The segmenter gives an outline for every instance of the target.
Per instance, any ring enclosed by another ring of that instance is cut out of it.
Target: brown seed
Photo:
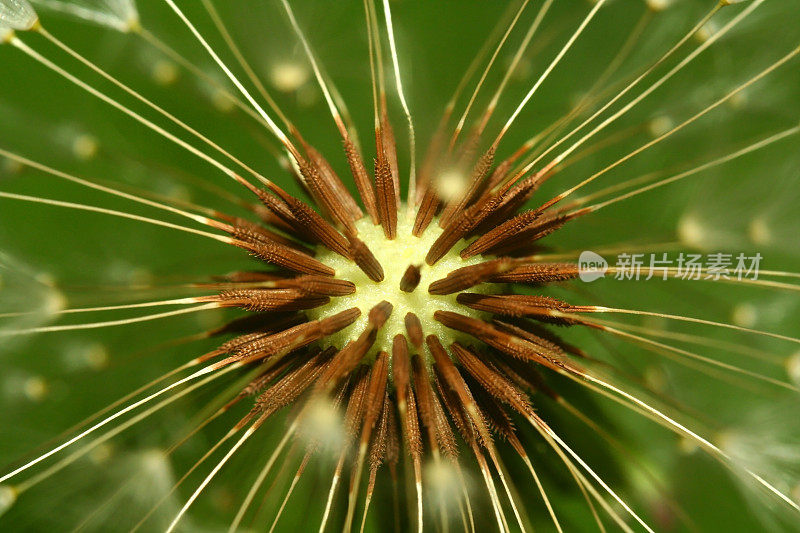
[[[347,376],[358,365],[374,343],[377,336],[377,330],[381,328],[391,313],[393,307],[389,302],[383,301],[370,310],[368,318],[369,324],[356,340],[350,342],[337,353],[327,370],[319,379],[316,386],[317,390],[334,386],[337,382]]]
[[[369,381],[369,375],[367,366],[362,366],[355,372],[353,385],[352,385],[344,418],[344,424],[346,433],[350,440],[356,439],[358,427],[363,417],[365,400]]]
[[[398,334],[393,338],[392,353],[392,358],[393,380],[398,402],[405,404],[409,392],[410,376],[410,363],[407,343],[405,338],[402,334]]]
[[[555,298],[533,295],[519,295],[513,294],[497,295],[462,293],[457,296],[458,302],[473,309],[512,317],[534,316],[551,317],[553,311],[564,312],[573,312],[579,309]]]
[[[300,172],[304,179],[304,183],[310,192],[312,197],[329,215],[332,219],[342,225],[349,231],[355,232],[354,220],[352,214],[335,189],[330,181],[330,176],[326,176],[315,164],[309,162],[302,158],[298,158],[297,163]]]
[[[438,371],[434,373],[434,383],[441,399],[450,416],[450,419],[465,442],[473,446],[477,445],[480,439],[477,434],[474,425],[465,412],[463,407],[454,391],[448,387]]]
[[[298,368],[289,372],[263,393],[259,397],[253,409],[263,412],[273,412],[294,402],[316,379],[329,361],[328,352],[323,352],[315,357],[310,358],[307,362]]]
[[[301,324],[277,333],[258,338],[235,350],[232,357],[225,361],[225,363],[234,361],[249,362],[288,352],[307,345],[342,329],[353,323],[360,315],[360,309],[352,308],[326,318]]]
[[[440,201],[433,187],[427,187],[424,194],[416,216],[412,234],[418,237],[424,232],[434,217],[440,205]]]
[[[330,296],[342,296],[355,293],[356,289],[355,284],[347,280],[324,276],[306,275],[275,282],[276,287],[291,287],[307,294]]]
[[[493,275],[488,281],[499,283],[524,283],[540,285],[576,279],[579,274],[579,269],[577,264],[564,263],[538,263],[518,266],[508,271]]]
[[[349,235],[350,247],[349,251],[353,260],[366,275],[372,280],[376,282],[381,282],[384,278],[384,272],[381,264],[364,242],[359,239],[354,235]]]
[[[314,258],[281,245],[277,243],[234,241],[235,245],[250,252],[262,260],[296,272],[333,276],[335,271]]]
[[[431,386],[431,379],[424,362],[419,355],[415,354],[412,358],[413,378],[420,417],[426,430],[431,449],[440,449],[445,453],[451,456],[457,456],[457,446],[448,421],[444,415],[441,405],[434,390]]]
[[[451,345],[451,350],[461,364],[481,385],[489,394],[502,402],[510,405],[522,414],[532,412],[533,408],[526,394],[520,390],[516,386],[494,367],[485,363],[471,350],[457,342]]]
[[[390,434],[392,429],[390,426],[390,418],[393,414],[389,400],[388,391],[385,391],[380,413],[380,417],[377,424],[377,428],[370,443],[369,452],[369,456],[370,482],[367,489],[368,494],[372,492],[374,485],[375,473],[387,457],[389,448]]]
[[[500,273],[506,272],[511,269],[517,264],[516,260],[508,258],[502,258],[474,265],[459,268],[451,272],[444,278],[431,283],[428,290],[430,294],[443,295],[450,294],[467,289],[491,279]]]
[[[365,397],[365,411],[364,415],[361,439],[361,443],[365,444],[369,442],[369,439],[375,425],[379,418],[387,391],[386,385],[387,385],[389,365],[389,355],[382,350],[376,357],[370,369],[370,375],[367,393]]]
[[[400,281],[400,288],[403,292],[412,293],[420,283],[421,277],[420,268],[415,265],[409,265],[403,275]]]
[[[346,139],[344,145],[346,157],[357,188],[364,204],[364,205],[374,224],[379,223],[375,194],[374,189],[361,156],[353,143],[350,139]]]
[[[238,217],[233,217],[223,216],[222,218],[232,225],[232,231],[229,232],[232,237],[247,242],[278,243],[308,255],[313,255],[313,251],[294,240],[274,231],[272,231],[260,225]]]
[[[363,217],[363,213],[355,200],[325,157],[321,154],[313,147],[308,144],[304,145],[308,156],[318,169],[324,180],[333,191],[337,199],[342,203],[349,214],[350,220],[357,220]]]
[[[304,203],[285,193],[280,197],[284,202],[296,221],[297,225],[305,233],[313,235],[316,240],[322,243],[331,250],[344,257],[349,258],[348,250],[349,246],[347,239],[334,228],[322,217]]]
[[[405,326],[410,342],[418,349],[422,348],[423,338],[422,324],[416,314],[410,312],[405,315]]]
[[[250,311],[293,311],[313,308],[328,303],[330,298],[322,296],[310,296],[305,292],[294,289],[236,289],[224,291],[218,295],[203,298],[199,300],[217,301],[224,307],[238,307]]]
[[[440,259],[460,240],[469,234],[485,219],[493,213],[502,202],[502,195],[484,195],[473,204],[454,217],[431,247],[426,257],[426,264],[433,265]]]
[[[479,412],[491,431],[507,441],[518,454],[524,457],[528,455],[516,434],[514,425],[509,414],[496,398],[492,396],[475,383],[473,380],[466,379],[467,384],[472,392]]]
[[[416,399],[412,389],[408,388],[409,392],[407,400],[407,407],[405,417],[401,411],[401,420],[403,433],[407,451],[415,461],[419,461],[421,457],[423,448],[419,417]]]
[[[392,170],[385,154],[379,152],[378,156],[375,161],[375,176],[377,203],[379,218],[386,238],[390,240],[396,238],[397,220],[397,207],[395,199],[395,195],[394,180],[392,174]]]
[[[482,154],[475,165],[470,176],[467,189],[462,196],[445,207],[440,220],[441,224],[446,225],[452,220],[452,217],[458,214],[473,200],[480,189],[486,176],[494,163],[495,151],[495,147],[490,147],[487,151]]]
[[[529,223],[539,217],[540,213],[533,211],[528,211],[517,216],[507,221],[492,229],[480,237],[464,249],[461,253],[461,258],[468,258],[491,249],[496,246],[503,243],[508,239],[512,238],[527,227]]]
[[[434,318],[442,323],[447,327],[466,333],[484,342],[495,349],[521,359],[531,360],[555,370],[566,368],[564,361],[553,357],[552,351],[538,344],[532,343],[525,339],[518,337],[491,324],[456,313],[444,311],[435,311]]]
[[[384,153],[390,166],[393,182],[393,188],[395,192],[395,208],[399,208],[400,202],[400,194],[399,169],[394,131],[389,120],[385,102],[382,103],[380,126],[380,135],[377,139],[376,147],[378,148],[378,153]]]

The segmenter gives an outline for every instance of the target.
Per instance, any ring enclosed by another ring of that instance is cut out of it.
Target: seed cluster
[[[582,324],[573,314],[582,309],[552,298],[519,292],[578,277],[577,264],[536,262],[537,241],[555,231],[576,215],[553,209],[554,200],[537,209],[521,210],[550,172],[549,168],[528,176],[510,175],[513,159],[494,165],[494,146],[476,157],[471,148],[461,148],[460,162],[475,159],[456,195],[437,187],[440,165],[428,164],[416,179],[415,195],[406,203],[400,201],[397,161],[391,128],[385,114],[376,131],[376,156],[371,177],[351,139],[344,137],[345,153],[365,214],[326,159],[298,135],[304,153],[296,152],[295,178],[303,185],[321,214],[272,183],[265,190],[249,185],[266,210],[260,224],[227,218],[235,244],[276,268],[265,271],[233,274],[228,281],[247,282],[251,287],[226,290],[209,299],[258,313],[240,333],[207,357],[221,357],[214,368],[235,364],[262,364],[263,369],[233,402],[255,395],[254,407],[237,427],[258,426],[279,409],[304,397],[299,419],[320,396],[344,407],[344,429],[349,438],[337,470],[342,470],[349,447],[357,451],[351,466],[351,498],[366,461],[369,471],[368,498],[372,493],[379,468],[387,462],[394,467],[406,451],[419,484],[425,455],[456,457],[460,437],[485,470],[487,455],[496,462],[492,439],[498,435],[527,461],[527,456],[512,423],[512,412],[531,420],[536,417],[529,395],[538,390],[557,397],[540,373],[543,368],[579,376],[583,371],[571,359],[585,355],[547,329],[548,325]],[[478,146],[480,138],[465,144]]]

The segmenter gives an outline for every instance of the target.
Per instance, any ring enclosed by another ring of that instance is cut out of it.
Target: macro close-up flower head
[[[653,532],[800,531],[800,3],[796,0],[351,0],[0,0],[0,531],[361,531],[648,531]]]

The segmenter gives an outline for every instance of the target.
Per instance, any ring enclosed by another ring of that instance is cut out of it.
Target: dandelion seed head
[[[763,493],[763,487],[746,474],[748,470],[759,474],[779,490],[791,497],[791,491],[795,488],[800,471],[800,427],[796,414],[797,404],[796,398],[782,397],[774,400],[768,405],[749,405],[740,415],[736,424],[722,432],[717,439],[718,446],[732,459],[734,466],[732,471],[740,487],[747,497],[746,501],[756,509],[759,517],[769,520],[773,518],[763,511],[776,509]],[[763,506],[754,505],[763,501],[767,504]]]
[[[672,7],[673,0],[644,0],[636,5],[640,21],[590,91],[571,82],[559,88],[552,85],[591,35],[603,35],[592,20],[604,5],[626,11],[630,7],[614,0],[591,0],[592,8],[561,48],[563,27],[544,27],[534,42],[540,49],[518,48],[520,32],[536,28],[526,1],[518,9],[519,27],[512,4],[496,35],[504,44],[492,55],[492,38],[476,57],[446,112],[460,113],[461,102],[474,102],[455,132],[449,131],[458,114],[444,115],[440,132],[427,132],[408,104],[419,102],[403,72],[411,70],[397,53],[389,2],[366,2],[371,83],[364,86],[363,107],[348,109],[298,27],[307,61],[291,60],[291,53],[272,64],[262,58],[257,65],[267,66],[265,84],[283,94],[274,102],[212,5],[223,2],[186,3],[187,14],[171,0],[166,2],[227,76],[206,71],[141,25],[133,2],[123,0],[36,0],[40,5],[123,32],[161,53],[138,66],[146,82],[170,86],[182,75],[197,81],[202,113],[187,113],[185,122],[123,83],[115,84],[160,115],[157,123],[72,74],[72,63],[52,64],[36,41],[46,38],[69,54],[70,48],[39,26],[39,37],[14,40],[14,47],[244,187],[235,193],[190,165],[168,162],[177,174],[139,193],[127,182],[111,193],[186,224],[98,208],[94,211],[164,226],[225,244],[246,267],[221,266],[211,254],[184,271],[164,274],[175,285],[120,258],[99,270],[98,293],[112,303],[102,307],[68,309],[65,295],[82,304],[64,275],[63,294],[52,279],[30,273],[18,294],[0,286],[0,305],[5,295],[34,308],[29,318],[42,323],[65,315],[64,323],[31,332],[95,329],[194,313],[180,325],[193,328],[160,345],[193,351],[201,342],[216,342],[189,361],[99,414],[103,422],[8,474],[37,481],[36,473],[69,464],[54,456],[81,439],[81,448],[104,480],[124,480],[115,496],[132,508],[152,509],[143,529],[196,528],[193,502],[208,504],[204,514],[231,515],[247,493],[230,530],[250,521],[261,530],[260,496],[292,475],[294,453],[306,449],[296,482],[308,461],[337,456],[329,502],[340,498],[349,470],[349,505],[344,530],[351,530],[365,491],[364,524],[375,489],[372,513],[386,513],[384,483],[396,483],[398,470],[413,476],[410,498],[400,489],[396,503],[399,531],[440,518],[445,529],[459,513],[466,529],[471,478],[484,497],[468,520],[496,520],[504,532],[515,517],[522,530],[530,492],[537,490],[557,530],[561,510],[533,470],[547,444],[557,452],[572,473],[584,472],[606,492],[611,514],[627,515],[651,529],[568,445],[573,427],[550,412],[564,408],[612,445],[619,435],[605,434],[589,397],[560,388],[566,378],[612,397],[674,430],[679,440],[671,453],[716,452],[673,397],[680,373],[669,365],[690,357],[692,370],[713,378],[724,372],[742,371],[738,378],[765,378],[726,362],[706,372],[717,361],[677,348],[668,359],[644,358],[606,382],[597,370],[596,343],[573,345],[569,331],[592,328],[664,356],[673,339],[682,344],[726,346],[722,340],[682,332],[674,324],[700,323],[705,327],[751,327],[757,322],[767,324],[787,308],[740,302],[731,311],[733,324],[675,315],[667,309],[603,307],[589,291],[563,291],[574,305],[550,295],[579,278],[579,268],[564,251],[571,249],[550,236],[575,219],[696,172],[661,179],[673,165],[651,150],[658,171],[617,183],[612,169],[657,145],[718,107],[724,99],[683,124],[684,111],[706,97],[714,101],[717,83],[701,83],[690,91],[654,90],[694,59],[690,32],[651,68],[637,75],[651,37],[663,34],[648,25],[664,19],[653,14]],[[186,439],[164,448],[130,451],[127,440],[115,449],[103,441],[163,408],[181,412],[186,405],[211,400],[200,421],[187,415]],[[653,477],[664,487],[673,481],[642,449],[620,455],[620,470],[642,499],[635,505],[665,530],[684,517],[654,488]],[[730,225],[717,224],[704,207],[687,212],[673,225],[684,251],[708,249],[730,236]],[[778,437],[764,441],[770,449],[763,460],[747,456],[758,452],[739,427],[719,435],[720,445],[739,465],[772,474],[789,455]],[[73,370],[98,370],[107,366],[114,341],[64,343],[64,359],[53,361]],[[229,127],[268,149],[308,196],[284,189],[291,177],[267,174],[258,158],[222,138]],[[297,111],[324,97],[337,131],[338,156]],[[251,485],[213,478],[250,450],[269,461]],[[13,376],[15,400],[42,401],[50,383],[37,370]],[[187,489],[174,492],[173,464],[184,466],[186,454],[210,451],[192,467],[192,477],[205,476],[187,501]],[[99,151],[98,140],[72,130],[63,145],[78,158],[69,164],[91,162]],[[727,32],[714,15],[724,2],[693,26],[695,37],[710,46],[717,32]],[[234,111],[236,123],[194,130],[194,115]],[[108,189],[24,158],[30,169],[108,193]],[[743,213],[735,229],[749,222],[753,243],[777,240]],[[115,520],[112,510],[102,505],[82,524],[88,528]],[[195,29],[193,10],[205,8],[218,32],[206,43],[207,19]],[[514,450],[530,471],[510,463],[507,477],[498,455]],[[374,110],[375,142],[357,130],[365,115]],[[587,169],[619,147],[621,159],[596,173]],[[546,438],[528,463],[531,425]],[[572,111],[548,127],[535,121],[566,110],[572,95]],[[598,192],[587,196],[570,196],[597,177]],[[79,319],[88,313],[120,313],[122,320]],[[596,314],[624,314],[639,320],[617,324]],[[791,381],[798,379],[798,355],[785,362]],[[747,98],[728,97],[729,114],[747,104]],[[482,116],[481,106],[499,80],[503,84]],[[220,440],[206,440],[220,425],[232,422]],[[320,530],[342,513],[327,507]],[[571,132],[571,121],[606,110]],[[103,138],[103,158],[91,168],[117,155]],[[145,309],[191,306],[129,318]],[[546,1],[537,8],[545,25],[551,23]],[[623,370],[609,345],[609,370]],[[630,153],[627,144],[643,136],[648,143]],[[118,290],[128,290],[132,301],[118,306]],[[138,295],[162,293],[165,299],[141,302]],[[279,141],[258,137],[257,122]],[[645,384],[652,396],[640,401],[636,392]],[[408,124],[391,124],[401,107]],[[643,221],[625,221],[644,237]],[[468,97],[472,80],[487,84]],[[518,149],[516,134],[534,135]],[[496,516],[481,516],[489,499]],[[693,64],[674,80],[693,77]],[[674,106],[669,94],[690,95]],[[93,69],[110,82],[117,81],[100,67]],[[797,485],[780,480],[785,495]],[[540,59],[557,50],[550,67]],[[497,137],[492,130],[512,113]],[[21,200],[21,194],[1,191],[5,198]],[[0,6],[18,5],[21,0],[0,0]],[[593,176],[572,188],[570,179]],[[611,92],[625,99],[605,104]],[[516,109],[512,102],[532,87]],[[789,339],[788,335],[737,331]],[[598,51],[614,46],[604,37]],[[535,113],[534,105],[547,105],[546,113]],[[282,2],[296,27],[289,2]],[[635,57],[636,68],[629,68],[627,56]]]
[[[667,388],[669,381],[668,376],[662,367],[651,365],[645,369],[644,378],[646,383],[652,390],[659,391],[663,391]]]
[[[695,440],[687,436],[680,436],[678,440],[678,447],[679,451],[685,455],[691,455],[696,453],[700,450],[699,446]]]
[[[67,304],[66,296],[58,289],[52,276],[46,273],[38,271],[5,252],[0,251],[0,314],[9,313],[0,325],[0,331],[16,329],[20,327],[33,327],[42,325],[52,320]],[[5,347],[0,346],[0,352]]]
[[[125,261],[115,258],[104,268],[103,277],[110,282],[115,283],[122,283],[129,284],[133,286],[142,285],[147,285],[153,282],[155,278],[153,272],[141,265],[135,265]]]

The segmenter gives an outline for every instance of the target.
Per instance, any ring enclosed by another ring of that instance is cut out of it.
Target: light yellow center
[[[307,312],[311,319],[326,317],[353,307],[359,308],[362,314],[354,324],[327,338],[323,343],[341,348],[349,341],[355,339],[366,329],[369,310],[385,299],[393,305],[392,314],[379,332],[370,354],[385,351],[391,354],[392,339],[399,333],[405,334],[405,315],[410,312],[415,314],[421,322],[424,336],[436,335],[445,347],[463,336],[459,333],[444,326],[432,317],[436,310],[452,311],[476,317],[480,315],[456,302],[456,294],[442,296],[429,294],[428,288],[431,283],[445,277],[453,270],[482,262],[478,255],[465,260],[457,253],[466,245],[462,240],[433,266],[425,264],[425,256],[442,231],[434,220],[420,238],[412,235],[414,216],[402,205],[398,215],[397,237],[393,240],[387,240],[380,225],[374,225],[367,216],[356,222],[360,238],[370,249],[382,266],[384,273],[384,280],[380,282],[371,281],[355,263],[323,247],[319,248],[316,259],[335,269],[337,278],[349,280],[356,285],[356,293],[347,296],[332,298],[330,303]],[[400,282],[409,265],[420,267],[421,281],[411,293],[400,290]],[[474,287],[471,292],[483,292],[480,287]]]

